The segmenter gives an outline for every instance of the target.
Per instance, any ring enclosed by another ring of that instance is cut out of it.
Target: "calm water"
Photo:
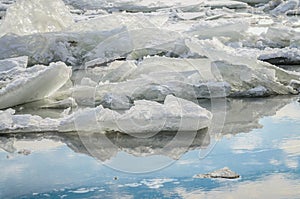
[[[174,138],[175,134],[159,134],[153,137],[145,139],[117,134],[111,134],[106,136],[97,134],[89,135],[89,139],[85,140],[82,134],[35,134],[0,136],[0,143],[0,169],[0,198],[221,198],[300,198],[300,105],[295,97],[278,97],[265,99],[232,99],[227,101],[227,116],[222,133],[214,133],[204,130],[197,134],[187,150],[179,143],[177,147],[169,148],[167,153],[162,152],[166,145]],[[193,178],[195,174],[206,173],[226,166],[240,174],[241,178],[236,180],[200,179]],[[110,140],[118,148],[101,145],[101,140],[106,139]],[[31,153],[27,155],[18,153],[25,149]],[[179,157],[183,150],[186,150],[177,161],[173,160]],[[90,150],[93,145],[97,150]],[[134,175],[134,171],[140,172]]]

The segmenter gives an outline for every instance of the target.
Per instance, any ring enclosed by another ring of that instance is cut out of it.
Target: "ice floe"
[[[298,73],[292,73],[279,68],[273,65],[258,61],[255,56],[244,55],[240,55],[236,49],[231,48],[224,45],[220,42],[215,39],[214,40],[188,41],[187,45],[189,46],[191,50],[201,55],[205,55],[212,61],[213,69],[218,71],[221,74],[217,78],[221,81],[225,81],[229,83],[232,87],[233,91],[243,91],[247,90],[252,89],[258,86],[262,86],[266,88],[272,94],[296,94],[297,92],[287,85],[293,78],[298,79],[300,77]]]
[[[0,109],[12,107],[17,105],[42,99],[48,97],[56,91],[65,84],[70,77],[71,73],[71,69],[61,62],[57,63],[53,63],[48,66],[39,65],[26,69],[22,68],[16,71],[6,74],[1,73],[1,79],[5,81],[4,85],[1,85],[0,94]],[[3,81],[0,82],[3,84]]]
[[[46,1],[48,0],[37,0],[33,2],[30,0],[21,0],[18,1],[8,8],[5,18],[4,22],[0,26],[0,36],[3,36],[4,34],[11,33],[21,35],[26,35],[35,33],[50,32],[55,32],[60,31],[71,25],[73,23],[73,19],[69,11],[61,0]]]
[[[56,119],[46,118],[44,119],[38,116],[28,115],[15,115],[15,111],[12,109],[8,109],[5,111],[1,111],[1,118],[2,118],[0,127],[2,132],[40,132],[55,131],[64,132],[81,131],[94,132],[117,131],[127,133],[157,133],[161,131],[196,131],[208,127],[212,118],[212,114],[207,110],[192,102],[169,95],[165,99],[164,104],[143,100],[135,101],[133,106],[122,114],[102,107],[101,105],[94,108],[87,108],[80,110],[61,118]]]
[[[217,170],[207,174],[199,174],[194,176],[194,178],[220,178],[231,179],[235,179],[240,177],[240,175],[234,172],[227,167],[224,167],[224,168]]]
[[[13,114],[10,109],[1,112],[3,117],[18,118],[15,127],[4,126],[3,130],[14,131],[48,131],[72,131],[76,130],[99,131],[120,131],[128,133],[166,131],[173,131],[180,128],[185,131],[207,127],[207,123],[196,124],[198,120],[209,121],[212,116],[194,103],[199,99],[211,99],[233,97],[265,97],[281,94],[299,94],[300,73],[286,70],[281,65],[299,63],[300,21],[296,18],[290,18],[285,15],[298,9],[298,1],[294,0],[281,1],[257,0],[223,1],[211,0],[191,1],[169,0],[157,1],[143,0],[139,1],[125,0],[93,1],[79,0],[56,0],[49,2],[45,0],[20,0],[16,2],[12,0],[1,0],[0,5],[0,73],[0,108],[4,109],[39,100],[44,100],[36,107],[43,109],[67,109],[60,118],[47,120],[37,116]],[[185,123],[178,126],[178,110],[182,110]],[[28,126],[20,121],[23,116],[29,121]],[[129,122],[129,118],[137,124],[146,124],[138,127]],[[95,120],[90,119],[93,115]]]

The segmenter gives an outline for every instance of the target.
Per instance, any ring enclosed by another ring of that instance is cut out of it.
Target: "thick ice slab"
[[[225,37],[229,38],[234,41],[238,41],[240,39],[244,36],[246,31],[248,30],[250,22],[246,19],[234,19],[230,20],[224,19],[218,19],[220,20],[213,21],[209,21],[203,20],[194,25],[193,26],[190,30],[186,31],[187,34],[191,36],[196,37],[200,39],[207,39],[215,37]]]
[[[0,111],[0,119],[1,117],[0,123],[0,127],[1,131],[12,132],[39,132],[56,131],[59,124],[58,120],[48,118],[44,119],[39,116],[35,116],[28,114],[19,115],[15,115],[14,116],[15,112],[13,109],[8,109],[4,111]]]
[[[34,2],[30,0],[19,0],[8,8],[5,19],[1,24],[0,29],[0,36],[1,36],[7,33],[12,33],[20,35],[26,35],[35,33],[50,32],[55,32],[60,31],[71,25],[73,23],[73,19],[68,9],[61,0],[53,0],[49,1],[45,0],[35,0]]]
[[[223,1],[217,0],[206,0],[204,3],[205,6],[213,8],[222,8],[224,7],[228,8],[237,9],[247,8],[247,4],[246,3],[233,0],[234,1],[228,0],[221,0]]]
[[[16,35],[6,35],[0,38],[0,59],[4,59],[8,57],[19,56],[28,56],[29,60],[28,59],[29,65],[40,64],[48,64],[52,62],[58,61],[62,61],[68,64],[76,65],[80,65],[82,62],[86,53],[90,51],[97,46],[97,44],[111,36],[124,31],[122,28],[117,30],[107,31],[79,32],[73,33],[66,33],[62,32],[52,33],[36,33],[36,34],[20,36]]]
[[[199,9],[198,6],[202,4],[203,0],[198,1],[188,0],[184,1],[178,0],[165,0],[153,2],[152,0],[141,0],[137,1],[127,0],[110,0],[106,1],[98,0],[92,0],[88,1],[84,0],[64,0],[66,3],[71,5],[77,8],[84,9],[97,10],[95,9],[116,10],[124,10],[132,12],[147,12],[154,11],[165,8],[180,8],[186,10],[192,10]]]
[[[119,58],[138,59],[148,55],[165,54],[172,54],[179,55],[183,54],[187,51],[183,42],[183,38],[181,34],[177,32],[159,28],[143,28],[145,29],[126,30],[120,33],[108,38],[99,44],[85,56],[85,61],[98,60],[98,63],[103,63],[114,60]]]
[[[48,118],[44,119],[38,116],[28,115],[14,115],[14,110],[10,109],[0,112],[1,121],[0,126],[2,132],[37,132],[50,131],[69,132],[73,131],[90,132],[94,132],[117,131],[131,134],[132,133],[157,133],[161,131],[196,131],[208,127],[212,118],[212,114],[207,110],[192,102],[169,95],[165,99],[164,104],[144,100],[136,101],[133,106],[122,114],[116,112],[99,106],[95,108],[86,108],[75,112],[69,115],[59,119],[52,119]]]
[[[262,86],[266,88],[270,93],[275,94],[295,94],[299,93],[288,86],[289,82],[293,79],[299,79],[299,74],[286,71],[275,66],[267,63],[262,62],[257,60],[255,56],[247,55],[241,55],[234,49],[226,46],[217,40],[212,40],[194,41],[187,41],[187,46],[189,46],[192,51],[206,56],[213,61],[212,66],[217,75],[219,73],[216,77],[220,81],[225,81],[229,83],[232,87],[233,91],[245,91],[254,88],[258,86]]]
[[[59,62],[57,63],[52,63],[48,66],[39,65],[13,73],[7,76],[3,75],[2,78],[7,78],[5,85],[1,88],[0,93],[0,107],[1,109],[10,107],[28,102],[42,99],[51,95],[52,94],[65,84],[70,77],[71,73],[71,68],[67,67],[63,62]]]
[[[295,9],[299,8],[299,1],[297,0],[286,0],[288,1],[284,1],[271,11],[271,14],[275,15],[286,14],[288,11],[293,10],[297,10]]]
[[[28,57],[24,56],[22,57],[10,58],[2,60],[0,60],[0,73],[11,70],[11,69],[19,67],[20,68],[26,68],[28,63]]]
[[[299,65],[300,63],[300,49],[296,48],[293,48],[288,47],[284,48],[276,48],[274,49],[268,48],[261,52],[258,58],[260,60],[268,62],[272,64],[279,65],[288,65],[292,64],[295,65]]]

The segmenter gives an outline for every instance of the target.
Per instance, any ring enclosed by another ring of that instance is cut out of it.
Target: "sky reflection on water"
[[[41,134],[16,136],[0,136],[0,147],[5,149],[0,151],[0,198],[47,198],[170,198],[263,198],[267,197],[276,198],[297,198],[300,194],[300,106],[295,98],[268,98],[270,99],[242,100],[231,100],[228,104],[229,108],[223,134],[214,146],[215,138],[211,135],[207,138],[204,131],[200,134],[186,153],[179,159],[166,168],[153,172],[138,174],[131,174],[115,170],[91,157],[80,141],[79,136],[54,134],[46,135]],[[159,155],[159,150],[172,136],[159,136],[149,142],[139,142],[141,146],[136,145],[136,139],[120,135],[113,135],[109,138],[121,148],[118,152],[104,151],[104,163],[113,162],[124,167],[148,167],[155,164],[159,161],[171,160],[174,158]],[[240,174],[242,178],[235,180],[201,179],[192,178],[195,174],[211,172],[226,166]],[[27,149],[32,152],[28,156],[17,153],[22,149]],[[206,149],[210,151],[205,158],[200,158],[200,152]],[[136,165],[138,159],[141,165]]]

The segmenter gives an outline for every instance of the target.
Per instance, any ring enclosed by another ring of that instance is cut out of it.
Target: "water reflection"
[[[22,141],[33,142],[45,139],[63,143],[75,152],[90,155],[102,161],[106,161],[117,155],[121,150],[136,157],[144,157],[158,155],[163,155],[175,160],[180,158],[181,155],[186,152],[191,150],[208,148],[212,139],[215,139],[214,135],[209,135],[207,128],[196,132],[181,132],[183,133],[176,145],[171,148],[170,147],[166,153],[164,147],[173,140],[177,133],[178,132],[165,132],[159,133],[154,136],[147,138],[140,138],[116,132],[112,132],[104,134],[100,133],[82,133],[78,132],[72,133],[46,133],[16,134],[0,135],[0,147],[6,151],[12,153],[17,151],[14,146],[17,143]],[[275,97],[271,98],[243,99],[227,99],[227,105],[226,120],[221,135],[244,133],[250,132],[252,129],[262,128],[262,126],[259,122],[261,118],[274,115],[278,111],[291,102],[295,101],[296,97]],[[192,143],[186,142],[184,134],[195,133],[194,138]],[[200,101],[199,103],[203,106],[209,109],[210,105],[209,101]],[[36,110],[32,110],[31,114],[35,114]],[[109,140],[109,143],[102,141],[104,140]],[[90,151],[91,146],[95,150]],[[292,112],[294,117],[297,113]],[[36,111],[40,113],[40,109]],[[45,144],[45,148],[49,145]]]
[[[296,179],[289,175],[279,174],[275,174],[268,176],[264,177],[255,181],[248,181],[237,184],[233,186],[226,185],[220,188],[220,187],[207,191],[204,190],[188,191],[182,188],[175,188],[175,192],[177,193],[180,198],[190,199],[199,198],[208,198],[206,199],[215,198],[275,198],[298,198],[300,194],[300,186],[299,179]]]
[[[58,133],[20,134],[0,135],[0,147],[6,151],[0,153],[0,198],[8,198],[26,196],[23,198],[43,198],[48,197],[58,198],[62,196],[69,198],[97,198],[100,193],[102,198],[114,198],[124,196],[139,198],[161,198],[165,197],[184,198],[199,198],[238,197],[247,198],[256,197],[263,198],[269,196],[273,198],[297,198],[299,194],[300,174],[300,138],[299,134],[300,122],[299,115],[300,107],[296,97],[276,97],[264,99],[230,99],[227,103],[228,108],[226,121],[222,134],[222,138],[205,159],[199,159],[199,152],[204,149],[209,149],[214,141],[217,134],[212,135],[205,129],[197,133],[192,144],[187,147],[184,140],[175,147],[170,149],[168,154],[164,154],[162,149],[174,139],[175,133],[161,133],[146,139],[134,137],[118,133],[99,134],[95,133],[88,135],[86,141],[77,133],[70,133],[64,134]],[[113,163],[122,165],[128,169],[133,168],[146,169],[157,161],[178,159],[178,153],[183,151],[185,152],[179,159],[167,168],[151,173],[136,175],[116,171],[104,166],[98,160],[109,164]],[[227,181],[204,179],[192,179],[195,174],[210,172],[227,166],[242,176],[240,180]],[[85,145],[89,140],[95,147],[99,155],[91,154]],[[104,137],[117,147],[112,148],[100,144]],[[28,150],[32,153],[28,155],[22,153],[23,148]],[[209,107],[209,103],[201,101],[202,105]]]

